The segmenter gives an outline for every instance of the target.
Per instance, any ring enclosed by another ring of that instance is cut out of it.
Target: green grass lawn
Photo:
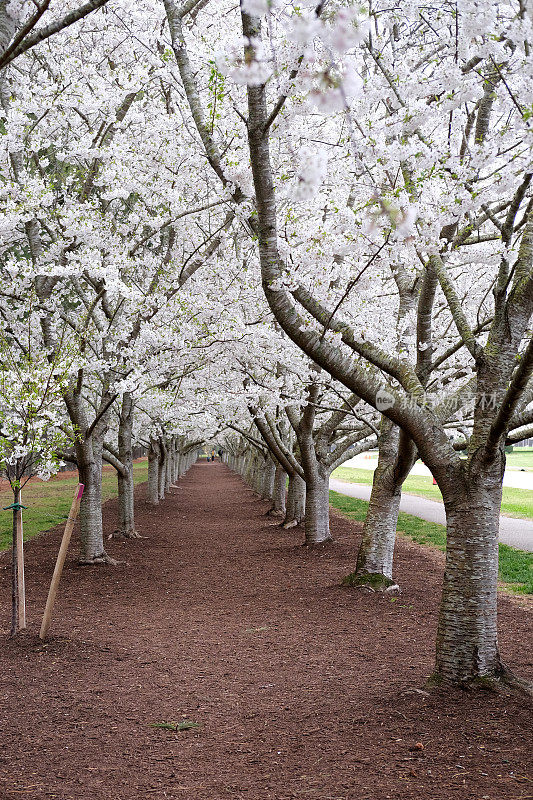
[[[504,487],[501,512],[506,515],[518,518],[533,519],[533,491],[508,487]],[[433,485],[431,476],[410,475],[406,480],[403,486],[404,493],[426,497],[433,500],[442,501],[442,496],[437,485]],[[332,477],[348,482],[372,485],[373,475],[373,470],[345,467],[341,466],[333,472]]]
[[[507,453],[506,458],[506,466],[527,471],[533,471],[533,447],[521,447],[517,448],[515,447],[511,453]],[[371,452],[374,459],[374,463],[377,463],[377,458],[378,452],[376,450]]]
[[[533,447],[521,447],[523,448],[514,449],[513,452],[507,454],[506,459],[506,463],[508,467],[520,468],[526,471],[533,471]]]
[[[503,544],[499,544],[499,577],[504,587],[516,593],[525,594],[533,594],[533,553],[518,550]],[[400,511],[398,522],[398,532],[406,536],[418,544],[436,548],[444,552],[446,543],[446,530],[444,526],[429,522]],[[330,504],[348,518],[361,522],[365,519],[368,506],[366,501],[348,497],[330,490]]]
[[[64,522],[67,518],[78,481],[77,473],[66,473],[67,477],[57,476],[46,482],[32,480],[22,491],[22,504],[28,507],[23,513],[24,539],[29,539]],[[12,511],[0,511],[0,551],[10,548],[12,537]],[[105,468],[102,481],[103,502],[117,496],[117,480],[115,470]],[[134,463],[134,483],[141,483],[147,481],[148,463],[147,459]],[[0,509],[11,504],[14,498],[8,486],[0,491]]]

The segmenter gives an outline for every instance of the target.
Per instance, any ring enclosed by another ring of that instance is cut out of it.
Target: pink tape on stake
[[[84,491],[84,484],[79,484],[77,499],[81,499],[82,496]]]

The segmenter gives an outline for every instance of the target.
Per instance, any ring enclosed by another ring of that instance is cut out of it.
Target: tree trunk
[[[306,488],[305,481],[296,473],[293,475],[289,476],[288,490],[286,504],[286,512],[282,527],[287,529],[298,525],[304,518],[305,514],[306,492]]]
[[[244,478],[249,487],[254,491],[256,491],[256,456],[255,451],[249,453],[246,460],[246,465],[244,474]]]
[[[160,438],[160,446],[158,468],[158,492],[159,500],[165,500],[166,480],[166,467],[168,455],[166,444],[162,438]]]
[[[262,488],[261,495],[263,499],[268,500],[272,499],[274,491],[274,483],[276,468],[274,461],[268,456],[265,461],[263,469],[262,484]]]
[[[259,455],[254,451],[252,458],[252,464],[250,474],[251,483],[251,487],[256,494],[261,495],[262,487],[262,481],[261,468],[259,460]]]
[[[130,393],[125,393],[123,397],[118,434],[118,442],[119,458],[125,470],[125,476],[117,471],[118,492],[119,526],[114,535],[118,537],[135,538],[139,536],[135,528],[134,515],[134,489],[133,466],[133,403]]]
[[[84,484],[84,491],[80,508],[80,556],[79,560],[81,564],[117,563],[107,555],[104,547],[102,513],[102,442],[99,437],[91,437],[89,441],[80,442],[76,447],[79,473],[79,481]]]
[[[394,549],[399,509],[401,497],[401,486],[397,485],[388,471],[384,474],[377,474],[377,468],[373,480],[372,491],[365,521],[362,540],[358,552],[355,573],[351,582],[355,585],[370,585],[374,588],[385,588],[395,583],[392,579]]]
[[[497,629],[498,540],[501,497],[501,479],[490,480],[482,474],[475,483],[457,480],[453,488],[444,499],[447,523],[446,565],[444,578],[437,636],[435,679],[448,684],[466,684],[502,677],[503,670],[499,655]]]
[[[180,480],[181,474],[181,451],[176,447],[174,462],[174,480],[171,482],[175,483]]]
[[[402,486],[414,460],[413,447],[407,457],[406,464],[399,468],[400,440],[400,430],[386,419],[382,418],[379,442],[379,453],[378,464],[373,477],[372,491],[365,521],[362,540],[358,552],[355,572],[347,577],[343,582],[353,585],[368,585],[376,589],[383,589],[393,585],[393,558]]]
[[[16,635],[19,629],[19,595],[18,572],[18,561],[19,557],[18,550],[17,521],[17,515],[21,512],[13,510],[12,515],[12,557],[11,580],[12,588],[12,610],[10,636]],[[13,504],[21,503],[21,490],[17,486],[14,490]]]
[[[319,474],[306,482],[305,513],[305,543],[308,545],[323,543],[331,539],[329,527],[329,475]]]
[[[135,528],[134,509],[134,486],[133,473],[132,469],[128,469],[125,477],[121,473],[117,473],[118,487],[119,528],[115,532],[114,537],[135,538],[139,538],[139,534]]]
[[[275,470],[274,482],[272,500],[273,504],[268,514],[272,516],[285,516],[287,487],[287,474],[283,468],[278,464]]]
[[[165,468],[165,493],[169,491],[170,487],[172,484],[172,474],[174,455],[174,443],[171,437],[167,447],[167,454]]]
[[[155,440],[150,440],[148,452],[148,503],[155,506],[159,504],[159,481],[158,477],[159,467],[159,458],[160,450],[159,445]]]
[[[373,476],[371,493],[356,564],[354,575],[348,577],[353,585],[369,585],[375,588],[386,588],[392,584],[392,566],[402,491],[402,483],[395,479],[395,466],[398,455],[399,429],[382,417],[380,435],[378,464]]]

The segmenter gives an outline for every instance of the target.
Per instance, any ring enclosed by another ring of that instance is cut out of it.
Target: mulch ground
[[[499,800],[532,798],[532,705],[520,695],[454,691],[425,692],[425,679],[431,673],[442,566],[416,546],[399,543],[396,573],[404,592],[397,598],[339,587],[340,578],[353,569],[358,533],[355,525],[335,516],[332,526],[336,542],[324,551],[302,548],[302,531],[282,531],[264,514],[266,507],[223,464],[196,464],[156,511],[146,504],[143,485],[138,489],[137,526],[146,539],[108,543],[110,554],[124,562],[117,567],[79,568],[73,549],[64,574],[49,644],[39,643],[38,629],[60,536],[59,531],[44,535],[26,547],[29,632],[12,641],[6,636],[9,619],[9,555],[0,558],[0,590],[3,601],[0,659],[0,798],[57,798],[61,800],[226,800],[386,800]],[[502,657],[519,675],[532,679],[531,612],[503,596],[500,620]],[[198,729],[175,732],[151,726],[186,719],[200,724]],[[116,502],[104,506],[108,532],[115,528]]]

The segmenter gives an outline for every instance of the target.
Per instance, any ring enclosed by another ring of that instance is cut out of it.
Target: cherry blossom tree
[[[49,362],[32,333],[36,323],[36,315],[30,298],[24,309],[17,309],[10,316],[7,309],[2,310],[3,331],[0,335],[0,471],[8,480],[13,493],[12,513],[13,519],[12,554],[12,600],[11,635],[15,635],[25,624],[24,561],[22,527],[22,489],[34,474],[45,480],[58,470],[60,463],[57,453],[65,438],[61,430],[62,419],[57,409],[63,383],[68,373],[68,363],[57,358]],[[61,358],[67,354],[61,350]]]
[[[440,289],[446,301],[446,312],[471,360],[465,380],[445,399],[465,404],[473,396],[473,427],[463,442],[467,457],[462,459],[450,441],[444,424],[447,410],[442,394],[439,404],[428,403],[418,358],[414,364],[407,353],[394,354],[361,336],[361,321],[345,322],[338,310],[304,286],[285,281],[290,269],[277,241],[276,194],[270,155],[268,94],[264,78],[248,80],[248,133],[258,215],[258,237],[264,290],[271,308],[281,326],[308,355],[369,404],[379,407],[380,396],[388,398],[384,414],[407,433],[436,478],[443,495],[447,517],[447,560],[437,639],[436,677],[454,683],[505,675],[498,651],[496,627],[497,544],[505,441],[533,370],[531,339],[528,328],[533,308],[532,220],[528,192],[531,179],[531,144],[523,70],[527,70],[529,25],[521,8],[485,6],[487,26],[479,36],[479,17],[459,4],[452,19],[443,5],[439,15],[439,37],[419,12],[415,23],[427,26],[426,41],[416,36],[417,59],[426,47],[422,62],[426,72],[422,81],[407,56],[412,38],[411,19],[397,10],[388,26],[375,13],[376,32],[360,44],[375,60],[377,41],[395,41],[403,51],[403,70],[396,61],[392,44],[390,62],[380,47],[378,61],[392,107],[384,113],[409,128],[395,144],[397,155],[387,154],[387,165],[395,159],[407,202],[418,172],[418,228],[410,231],[411,255],[423,264],[424,279]],[[478,311],[491,316],[486,336],[476,333],[458,286],[466,242],[475,248],[467,263],[482,263],[486,274],[481,297],[477,295]],[[261,22],[244,11],[245,64],[261,63]],[[385,220],[377,226],[384,237],[408,224],[411,214],[405,210],[401,224],[385,192],[377,196]],[[424,214],[422,194],[429,164],[436,180],[428,181],[431,197],[442,196],[438,213]],[[431,347],[419,318],[416,352],[424,353]],[[443,112],[449,114],[444,138],[438,135]],[[446,95],[435,86],[449,86],[451,71],[457,78]],[[429,51],[439,47],[438,64],[430,60]],[[506,181],[494,180],[495,170],[504,172]],[[493,242],[488,259],[484,241]],[[328,339],[325,332],[333,331],[338,340]],[[308,314],[319,326],[306,324]],[[396,142],[392,130],[388,131],[389,142]]]
[[[4,75],[2,98],[6,120],[5,175],[18,199],[18,214],[6,218],[10,238],[3,269],[18,280],[19,297],[32,282],[38,297],[44,349],[51,355],[57,350],[57,317],[67,326],[79,352],[64,397],[69,419],[68,428],[82,482],[86,485],[80,516],[83,563],[109,561],[103,543],[101,508],[101,464],[103,455],[115,465],[119,476],[120,535],[134,536],[131,450],[134,400],[131,389],[142,393],[142,373],[157,359],[157,382],[169,385],[179,378],[180,369],[161,354],[167,351],[178,352],[185,334],[178,325],[180,316],[191,316],[179,294],[183,286],[218,248],[227,220],[218,200],[203,202],[204,188],[191,180],[182,156],[179,182],[174,167],[153,170],[166,150],[165,163],[172,163],[177,122],[163,84],[171,78],[164,52],[145,65],[124,40],[117,44],[117,33],[102,30],[104,40],[122,62],[103,62],[99,52],[94,52],[92,31],[53,56],[34,49],[17,70],[26,79],[15,86],[9,75]],[[106,441],[112,407],[121,398],[117,448]],[[157,69],[161,75],[155,93],[148,92]],[[197,219],[195,230],[186,227],[189,216]],[[73,84],[71,70],[84,65]],[[37,92],[42,110],[37,116]],[[149,129],[152,135],[143,138],[140,133]],[[171,333],[178,337],[169,344]]]
[[[244,215],[251,235],[257,238],[263,288],[270,307],[282,329],[315,362],[390,420],[391,446],[381,450],[389,464],[375,476],[389,475],[388,501],[392,524],[376,509],[388,533],[392,530],[400,484],[417,452],[436,476],[444,498],[448,522],[447,562],[437,644],[436,676],[443,681],[460,682],[506,675],[499,656],[496,632],[497,536],[505,442],[514,425],[525,422],[531,366],[531,135],[529,111],[531,17],[522,4],[439,4],[430,19],[418,3],[397,7],[374,2],[366,11],[342,3],[277,7],[272,3],[242,2],[243,50],[214,28],[221,53],[217,61],[228,101],[225,118],[214,134],[201,101],[209,95],[189,57],[184,25],[193,4],[165,1],[173,47],[189,107],[208,161]],[[238,144],[231,152],[242,168],[237,174],[227,153],[240,126],[248,137],[253,186]],[[411,306],[402,313],[407,279]],[[385,322],[384,316],[401,321],[400,331]],[[461,432],[461,441],[451,441],[450,432]],[[300,236],[304,227],[318,233]]]

